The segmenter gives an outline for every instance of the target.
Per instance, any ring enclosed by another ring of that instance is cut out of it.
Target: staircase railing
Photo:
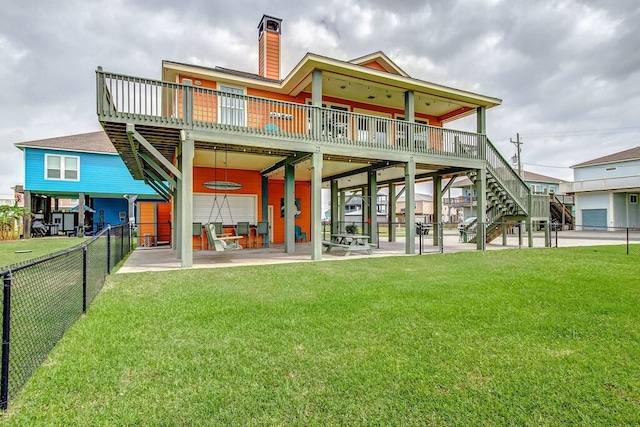
[[[518,207],[522,214],[529,215],[529,199],[530,189],[527,185],[509,164],[491,142],[487,137],[486,152],[487,169],[499,183],[505,191]]]

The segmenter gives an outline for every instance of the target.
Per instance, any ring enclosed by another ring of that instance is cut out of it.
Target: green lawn
[[[488,251],[411,257],[361,258],[345,261],[112,275],[86,316],[72,327],[0,419],[1,425],[308,425],[312,426],[339,425],[637,425],[640,421],[640,267],[637,257],[621,254],[618,247]]]
[[[75,246],[87,240],[87,238],[65,237],[49,237],[47,238],[37,238],[9,241],[0,241],[0,268],[5,267],[47,255]],[[29,252],[21,252],[15,253],[18,251],[31,251]]]

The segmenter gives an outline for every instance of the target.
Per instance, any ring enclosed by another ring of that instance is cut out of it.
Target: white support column
[[[405,228],[406,233],[405,254],[415,254],[415,182],[416,166],[414,158],[412,156],[409,161],[405,165]]]
[[[181,216],[180,230],[181,238],[181,264],[182,268],[191,268],[193,263],[192,227],[193,217],[193,168],[194,146],[194,140],[183,137],[181,154],[182,162],[182,178],[180,182],[181,194],[181,204],[180,208]]]
[[[323,155],[318,150],[312,154],[311,179],[311,225],[310,236],[312,244],[312,251],[311,260],[321,260],[322,256],[322,238],[321,234],[322,220],[322,177]]]

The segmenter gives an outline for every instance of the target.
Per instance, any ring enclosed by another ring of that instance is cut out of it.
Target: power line
[[[548,168],[567,169],[571,169],[571,167],[556,166],[544,165],[535,164],[529,163],[523,163],[524,165],[540,167]]]
[[[531,138],[561,137],[580,136],[597,136],[613,134],[632,133],[640,133],[640,126],[633,126],[631,127],[607,128],[603,129],[575,130],[556,132],[536,132],[524,135],[522,137]]]

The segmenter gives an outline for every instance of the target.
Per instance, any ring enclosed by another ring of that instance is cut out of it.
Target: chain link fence
[[[0,409],[4,410],[33,373],[44,361],[51,350],[71,325],[81,316],[100,291],[110,270],[131,250],[131,236],[129,224],[115,227],[107,227],[90,240],[78,246],[44,257],[4,269],[0,273],[3,284],[2,313],[2,355],[0,375]]]
[[[461,242],[476,244],[476,237],[479,227],[483,227],[484,233],[488,238],[489,242],[484,244],[484,249],[489,249],[503,247],[519,248],[538,247],[565,247],[611,245],[619,245],[626,254],[640,253],[640,228],[620,227],[601,227],[577,225],[570,227],[562,227],[550,223],[548,227],[543,223],[533,223],[531,231],[526,223],[504,222],[505,223],[475,224],[466,229],[459,229]]]

